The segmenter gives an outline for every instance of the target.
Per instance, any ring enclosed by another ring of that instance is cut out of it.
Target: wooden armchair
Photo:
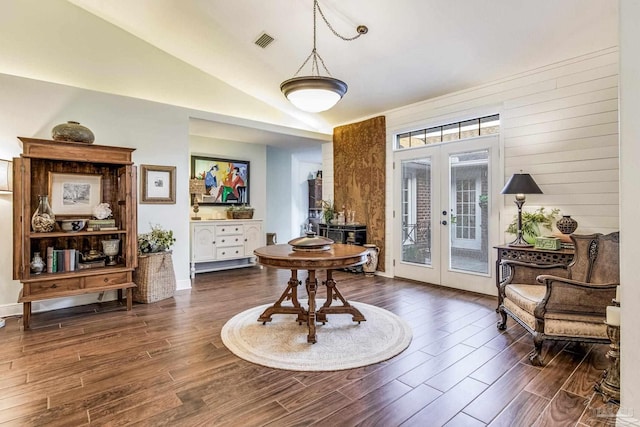
[[[606,318],[606,306],[610,305],[619,284],[619,232],[607,235],[598,234],[588,235],[570,235],[576,247],[574,258],[568,267],[561,265],[541,265],[505,260],[501,262],[509,272],[499,286],[499,311],[502,317],[497,326],[501,331],[506,328],[507,314],[533,335],[534,348],[529,357],[532,364],[542,366],[541,347],[545,339],[587,342],[609,343],[604,322]]]

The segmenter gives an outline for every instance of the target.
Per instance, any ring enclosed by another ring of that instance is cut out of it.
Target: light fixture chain
[[[315,9],[317,8],[327,27],[331,30],[334,35],[345,41],[351,41],[356,39],[366,33],[366,30],[360,30],[361,26],[358,27],[358,34],[352,37],[346,37],[339,34],[328,21],[319,5],[318,0],[314,0],[314,49],[316,44],[316,28]]]

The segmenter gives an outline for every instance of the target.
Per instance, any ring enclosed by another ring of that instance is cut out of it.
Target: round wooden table
[[[350,305],[337,288],[336,283],[332,276],[332,270],[365,264],[368,253],[365,247],[355,245],[333,244],[328,250],[315,252],[295,251],[288,243],[261,247],[253,251],[259,263],[266,266],[291,270],[291,277],[288,282],[287,287],[278,300],[264,311],[258,320],[264,323],[271,321],[273,314],[296,314],[298,323],[306,322],[309,330],[307,342],[316,343],[316,321],[327,322],[326,314],[352,314],[353,321],[360,322],[366,320],[360,311]],[[316,300],[317,282],[316,271],[326,269],[326,278],[325,282],[327,293],[326,301],[320,309],[316,310]],[[298,279],[298,270],[308,270],[308,277],[305,282],[308,296],[308,310],[301,306],[298,300],[297,288],[301,283]],[[293,306],[282,306],[281,302],[290,298]],[[333,299],[340,299],[342,306],[332,306]]]

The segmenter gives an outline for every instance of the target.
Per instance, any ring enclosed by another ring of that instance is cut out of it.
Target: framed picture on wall
[[[205,184],[205,193],[195,195],[200,205],[226,205],[249,204],[250,187],[250,162],[243,160],[236,160],[212,157],[191,156],[191,178],[202,179]]]
[[[141,182],[141,198],[140,203],[149,204],[176,204],[176,191],[175,178],[176,166],[140,165],[142,179]]]

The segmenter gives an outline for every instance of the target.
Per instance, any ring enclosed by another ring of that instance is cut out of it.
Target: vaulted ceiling
[[[357,24],[367,24],[369,33],[353,41],[343,41],[331,33],[319,16],[317,47],[331,74],[349,84],[348,92],[335,108],[313,117],[320,122],[317,131],[330,132],[332,127],[366,118],[401,106],[507,77],[539,67],[618,44],[617,0],[320,0],[320,5],[330,23],[344,36],[354,35]],[[156,47],[250,95],[287,115],[304,119],[305,113],[296,110],[282,95],[279,88],[281,81],[292,78],[312,49],[313,0],[68,0],[74,4],[125,30]],[[275,39],[265,48],[257,47],[255,40],[265,32]]]

